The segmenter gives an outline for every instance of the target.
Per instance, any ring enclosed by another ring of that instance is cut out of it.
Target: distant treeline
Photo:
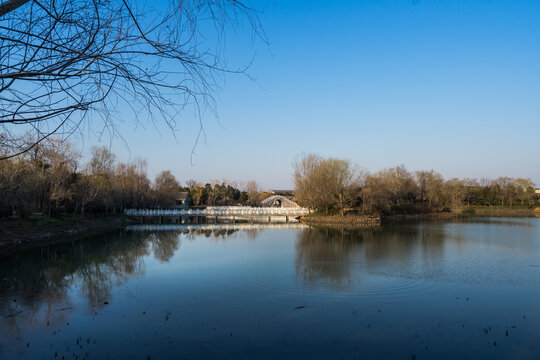
[[[202,184],[192,180],[182,187],[170,171],[166,170],[159,173],[152,182],[148,177],[146,160],[138,159],[125,163],[116,161],[116,157],[106,147],[93,147],[89,163],[80,166],[80,156],[70,143],[56,139],[52,139],[37,145],[30,151],[16,158],[0,161],[0,217],[15,216],[26,218],[36,212],[49,216],[121,213],[127,208],[171,208],[182,192],[189,192],[191,206],[257,205],[270,194],[261,191],[256,182],[252,181],[239,185],[225,180]],[[410,172],[403,166],[382,170],[373,174],[358,170],[350,161],[308,154],[296,161],[294,166],[295,198],[301,205],[327,214],[353,212],[364,214],[396,214],[442,212],[468,205],[491,206],[514,206],[531,207],[540,205],[533,182],[529,179],[501,177],[494,180],[458,179],[445,180],[439,172],[423,171]]]
[[[187,182],[187,186],[181,186],[172,173],[168,170],[160,172],[152,182],[148,177],[146,160],[138,159],[128,163],[117,162],[114,154],[104,147],[93,147],[90,162],[82,166],[79,162],[80,156],[70,143],[56,139],[51,139],[37,145],[30,151],[16,158],[0,161],[0,217],[15,216],[26,218],[36,211],[47,216],[66,215],[80,215],[104,213],[122,213],[125,208],[165,208],[173,206],[176,198],[183,192],[190,192],[191,205],[252,205],[258,203],[263,194],[254,180],[243,184],[241,189],[234,183],[226,181],[215,181],[211,184],[201,184],[192,180]]]
[[[338,213],[343,214],[349,210],[364,214],[407,214],[449,211],[452,208],[460,208],[467,205],[492,206],[505,206],[512,207],[517,205],[529,207],[538,206],[539,199],[535,192],[535,185],[530,179],[501,177],[494,180],[456,179],[445,180],[442,175],[434,171],[423,171],[409,172],[403,165],[373,173],[357,170],[350,161],[332,158],[323,158],[314,154],[308,154],[295,161],[294,168],[295,196],[300,204],[325,213]]]

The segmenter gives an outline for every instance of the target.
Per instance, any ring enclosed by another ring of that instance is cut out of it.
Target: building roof
[[[180,192],[176,198],[176,200],[184,200],[184,201],[188,199],[189,195],[189,193],[187,192]]]
[[[270,193],[277,195],[288,196],[292,196],[294,191],[295,190],[269,190]]]

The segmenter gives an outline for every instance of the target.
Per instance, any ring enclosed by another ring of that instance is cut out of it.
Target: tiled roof
[[[179,194],[176,199],[179,200],[186,200],[188,198],[189,194],[188,192],[183,192],[179,193]]]

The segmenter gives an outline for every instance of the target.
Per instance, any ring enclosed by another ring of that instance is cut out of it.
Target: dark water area
[[[231,225],[133,227],[116,233],[17,250],[0,250],[0,359],[201,359],[205,358],[266,359],[360,358],[373,359],[540,359],[540,218],[469,218],[469,219],[386,224],[379,229],[359,230],[335,230],[312,228],[297,224],[271,226]]]

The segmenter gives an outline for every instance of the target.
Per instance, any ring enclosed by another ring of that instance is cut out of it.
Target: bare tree
[[[415,183],[412,174],[408,172],[404,165],[400,165],[393,168],[386,169],[379,172],[379,174],[386,183],[387,188],[391,192],[394,202],[398,205],[404,200],[410,198],[412,193],[414,193],[416,184]]]
[[[338,209],[342,217],[345,215],[345,208],[350,206],[351,202],[360,194],[360,177],[352,164],[349,160],[345,160],[332,158],[324,159],[320,164],[321,180],[320,188],[323,192],[324,198]]]
[[[465,187],[465,192],[466,190],[465,197],[467,202],[467,206],[471,204],[471,200],[473,197],[475,193],[475,189],[479,188],[480,186],[477,180],[475,179],[466,178],[462,180]]]
[[[159,173],[156,177],[154,183],[154,189],[156,196],[156,200],[159,206],[165,208],[174,206],[176,198],[178,197],[182,189],[175,177],[170,170],[164,170]]]
[[[499,197],[500,197],[502,206],[508,205],[512,207],[514,199],[513,179],[509,177],[499,177],[492,182],[492,186]]]
[[[466,186],[464,180],[455,178],[447,180],[444,184],[444,188],[446,195],[446,202],[450,204],[454,209],[459,208],[463,205],[463,203],[467,196],[467,191]]]
[[[432,170],[430,171],[418,171],[415,173],[416,181],[418,188],[418,197],[421,202],[427,202],[429,208],[435,207],[439,206],[444,203],[443,188],[444,180],[441,174]]]
[[[119,198],[116,205],[120,205],[120,212],[125,208],[132,207],[134,208],[147,206],[149,202],[150,182],[147,176],[147,161],[139,158],[129,163],[119,163],[115,171],[115,176],[114,187]]]
[[[92,174],[96,174],[112,177],[113,172],[115,167],[115,155],[110,152],[106,147],[93,147],[91,151],[92,157],[90,161],[87,166],[87,171]]]
[[[294,170],[294,175],[293,175],[295,187],[295,195],[299,202],[299,203],[312,209],[316,209],[319,204],[318,201],[319,188],[315,178],[322,158],[315,154],[305,154],[293,162]]]
[[[301,204],[320,211],[324,209],[325,213],[329,214],[329,209],[333,207],[337,208],[343,217],[345,208],[351,204],[352,200],[360,194],[360,178],[358,173],[354,168],[350,161],[332,158],[322,158],[314,154],[306,154],[294,162],[294,170],[295,195]]]
[[[535,185],[531,179],[518,178],[514,180],[514,184],[516,187],[518,195],[521,201],[521,205],[531,205],[533,202],[535,191],[534,187]]]
[[[387,188],[387,185],[380,173],[373,175],[369,174],[363,178],[361,191],[362,203],[362,213],[372,215],[374,214],[388,211],[391,203],[391,196],[390,192]]]
[[[94,180],[91,175],[81,174],[77,174],[77,180],[73,186],[73,197],[75,203],[74,214],[76,214],[80,207],[80,215],[85,216],[87,204],[95,200],[100,193],[100,189],[98,184]]]
[[[3,150],[0,159],[6,159],[23,153],[53,134],[67,136],[87,127],[98,134],[107,130],[112,136],[118,135],[115,125],[120,118],[117,109],[129,108],[135,120],[146,119],[154,123],[164,123],[174,131],[179,114],[187,106],[193,106],[198,114],[206,107],[214,108],[214,94],[222,72],[242,72],[246,69],[233,69],[224,62],[223,43],[227,32],[248,29],[264,41],[256,11],[243,1],[231,0],[176,0],[162,4],[141,0],[7,0],[0,4],[0,146]],[[35,141],[28,145],[24,140],[24,133],[34,133]]]
[[[248,197],[248,204],[251,206],[256,206],[260,203],[261,199],[261,189],[258,183],[254,180],[250,180],[243,185],[243,190],[247,193]]]
[[[62,141],[57,138],[49,138],[43,150],[44,154],[43,158],[47,164],[47,170],[45,174],[46,192],[43,200],[43,204],[47,203],[47,209],[49,217],[53,209],[57,212],[60,204],[70,201],[72,193],[71,181],[77,170],[78,164],[78,160],[80,156],[78,152],[74,150],[71,143]]]

